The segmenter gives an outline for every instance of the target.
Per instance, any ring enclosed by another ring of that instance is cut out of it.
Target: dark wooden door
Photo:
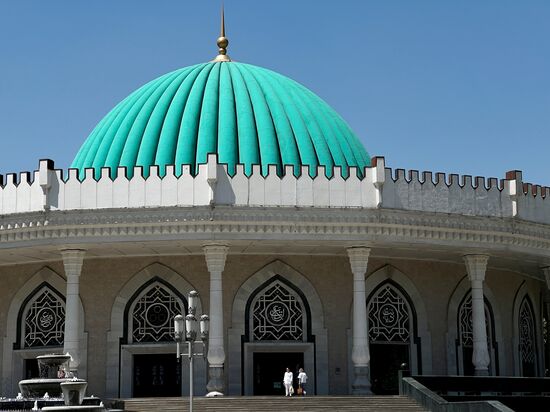
[[[370,366],[371,388],[374,394],[383,395],[398,394],[399,390],[398,383],[398,372],[402,363],[406,363],[410,365],[409,358],[409,345],[401,344],[370,344]]]
[[[133,397],[158,397],[181,396],[181,382],[180,365],[175,354],[148,354],[144,355],[134,355],[134,364]]]

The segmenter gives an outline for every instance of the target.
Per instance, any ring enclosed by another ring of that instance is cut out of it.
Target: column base
[[[489,376],[489,372],[488,369],[475,369],[475,376]]]
[[[209,380],[207,385],[207,389],[209,393],[210,396],[223,396],[224,388],[224,375],[223,370],[224,372],[223,366],[220,367],[216,366],[209,366],[208,374],[209,376]],[[215,394],[210,395],[213,391]]]
[[[368,375],[368,367],[364,366],[355,366],[354,369],[354,380],[352,386],[352,395],[372,395],[371,386]]]

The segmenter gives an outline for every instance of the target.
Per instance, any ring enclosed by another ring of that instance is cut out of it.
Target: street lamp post
[[[194,387],[193,376],[193,360],[195,356],[201,356],[205,358],[207,353],[207,349],[209,328],[209,319],[208,315],[204,314],[200,316],[200,321],[197,321],[196,312],[199,294],[195,291],[191,291],[188,296],[188,313],[185,318],[181,315],[176,315],[174,319],[174,336],[177,346],[177,358],[180,359],[180,356],[188,356],[190,368],[189,393],[190,400],[189,407],[189,411],[193,412],[193,391]],[[202,344],[202,352],[196,353],[195,348],[196,340],[199,333]],[[187,353],[182,353],[180,346],[185,340],[187,343]]]

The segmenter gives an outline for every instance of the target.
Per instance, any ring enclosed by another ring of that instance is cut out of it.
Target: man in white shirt
[[[286,371],[284,375],[283,382],[283,383],[285,387],[286,396],[292,396],[293,392],[292,383],[293,385],[293,374],[288,367],[287,369],[286,367]]]

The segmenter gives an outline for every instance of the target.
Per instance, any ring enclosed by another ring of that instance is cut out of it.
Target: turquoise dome
[[[142,166],[144,176],[148,175],[150,165],[158,165],[162,176],[167,165],[176,165],[176,174],[181,174],[181,164],[191,165],[192,173],[196,173],[197,165],[206,162],[208,153],[216,153],[220,163],[227,164],[229,173],[233,176],[237,164],[243,164],[246,175],[251,175],[252,165],[260,164],[263,176],[267,175],[268,165],[275,165],[280,176],[285,165],[292,165],[297,176],[302,165],[310,166],[309,174],[313,177],[317,174],[317,166],[326,166],[326,176],[332,177],[334,166],[341,166],[343,177],[349,176],[349,166],[357,166],[361,175],[364,167],[370,165],[370,157],[361,143],[342,118],[321,99],[309,90],[295,81],[269,70],[248,64],[233,62],[210,62],[180,69],[162,76],[142,86],[113,108],[98,124],[78,151],[71,167],[79,169],[82,177],[86,168],[93,168],[97,179],[103,166],[111,168],[111,176],[116,176],[116,167],[123,166],[128,167],[128,176],[132,175],[134,166]]]

